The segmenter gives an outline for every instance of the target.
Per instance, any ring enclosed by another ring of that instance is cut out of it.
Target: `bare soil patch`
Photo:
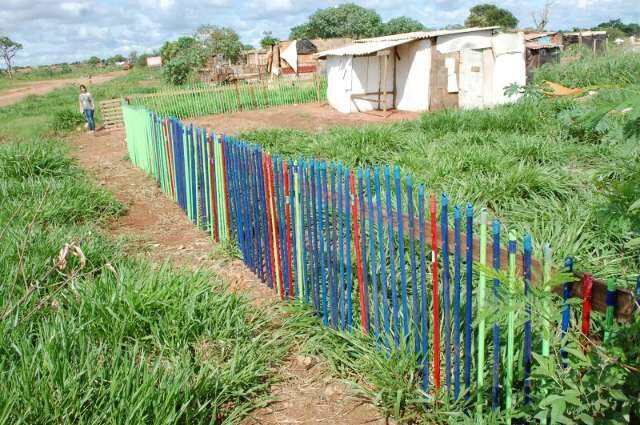
[[[68,85],[72,85],[76,86],[82,84],[88,85],[95,84],[100,84],[121,76],[126,75],[128,71],[123,70],[119,71],[115,71],[94,76],[71,79],[43,80],[39,81],[27,82],[23,85],[0,92],[0,108],[11,104],[16,103],[31,95],[44,95],[56,89]]]
[[[419,117],[420,113],[413,112],[395,111],[386,117],[381,113],[360,113],[344,114],[337,111],[325,103],[313,103],[307,104],[291,105],[267,109],[216,115],[187,120],[199,126],[209,128],[217,133],[226,134],[237,134],[244,131],[259,129],[269,129],[286,128],[316,131],[324,130],[334,127],[351,127],[405,120],[410,120]]]
[[[142,255],[157,263],[168,261],[174,264],[194,268],[205,268],[218,274],[230,284],[231,290],[243,293],[255,304],[275,302],[275,295],[247,269],[241,261],[224,259],[211,255],[216,245],[206,234],[194,227],[177,205],[163,194],[152,179],[131,164],[126,158],[127,152],[123,133],[103,131],[93,136],[86,133],[73,138],[74,155],[78,162],[98,184],[108,189],[128,208],[127,213],[109,226],[108,230],[111,235],[130,238],[129,250],[132,255]],[[252,425],[261,424],[381,424],[388,423],[371,404],[356,396],[349,386],[331,377],[324,366],[315,359],[301,356],[295,349],[290,358],[278,371],[280,381],[271,389],[276,401],[254,412],[243,423]]]

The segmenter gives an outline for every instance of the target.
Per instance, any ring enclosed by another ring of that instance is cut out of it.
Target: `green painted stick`
[[[477,297],[478,315],[481,319],[478,325],[477,356],[477,422],[482,423],[483,400],[484,362],[485,352],[485,322],[484,315],[486,283],[486,275],[485,270],[487,263],[487,226],[488,214],[486,208],[482,208],[480,216],[480,266],[478,289]]]
[[[550,326],[550,320],[551,320],[549,308],[549,299],[543,299],[543,313],[544,311],[543,323],[542,355],[549,358],[550,352],[550,335],[551,331]],[[551,288],[550,287],[552,255],[551,248],[549,243],[545,243],[543,247],[543,289],[545,293],[550,293]],[[546,425],[548,422],[548,418],[546,412],[540,419],[541,425]]]
[[[512,387],[514,371],[515,332],[515,311],[513,310],[512,295],[515,291],[516,279],[516,236],[514,232],[510,230],[509,235],[509,256],[508,261],[509,267],[508,271],[509,293],[509,307],[507,331],[507,360],[505,386],[505,399],[507,415],[507,424],[511,424],[512,398]]]
[[[607,303],[605,321],[604,343],[606,344],[609,342],[614,323],[614,317],[615,309],[614,298],[613,298],[617,288],[616,282],[614,278],[609,278],[607,282]]]

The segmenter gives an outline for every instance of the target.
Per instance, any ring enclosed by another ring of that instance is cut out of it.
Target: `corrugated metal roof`
[[[396,34],[372,38],[360,39],[355,41],[355,43],[367,43],[377,41],[414,40],[432,38],[447,35],[475,32],[499,29],[499,26],[492,26],[490,27],[478,27],[449,30],[423,31]]]
[[[530,33],[525,33],[525,40],[527,41],[532,40],[543,37],[557,34],[557,32],[528,32]]]
[[[547,49],[558,48],[561,46],[560,45],[552,43],[550,43],[544,44],[533,41],[529,41],[525,43],[526,48],[529,49],[535,50],[542,49]]]
[[[567,32],[563,35],[577,36],[581,35],[582,36],[604,35],[606,35],[608,31],[593,31],[589,30],[587,31]]]
[[[328,56],[365,56],[393,47],[413,41],[415,39],[402,39],[404,40],[380,41],[374,41],[366,43],[355,43],[342,47],[325,51],[318,53],[318,57],[321,58]]]
[[[357,40],[352,44],[335,49],[328,50],[318,53],[318,57],[321,58],[328,56],[360,56],[369,55],[386,49],[417,40],[437,37],[447,35],[494,30],[501,27],[496,26],[491,27],[469,28],[454,30],[424,31],[414,32]]]

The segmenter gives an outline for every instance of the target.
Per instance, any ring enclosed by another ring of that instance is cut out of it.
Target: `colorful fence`
[[[220,135],[130,106],[123,106],[130,160],[157,180],[163,191],[176,200],[195,224],[210,233],[216,241],[236,238],[247,266],[283,300],[310,305],[327,326],[347,332],[357,327],[372,337],[378,347],[411,349],[419,355],[424,390],[433,393],[443,388],[454,399],[464,396],[474,401],[480,414],[486,409],[511,409],[514,404],[530,402],[532,357],[534,348],[544,356],[551,356],[551,321],[531,317],[531,292],[537,278],[542,291],[551,291],[552,278],[551,247],[544,245],[541,263],[534,259],[532,237],[525,234],[521,242],[483,209],[478,213],[473,206],[450,206],[446,195],[429,194],[423,185],[414,185],[410,175],[403,178],[398,167],[351,170],[340,164],[301,159],[295,161],[271,155],[258,146]],[[584,298],[578,309],[565,302],[557,332],[569,333],[571,314],[579,318],[580,332],[589,335],[592,307],[606,312],[605,339],[612,327],[615,314],[624,319],[635,298],[631,291],[617,290],[614,280],[603,286],[587,273],[578,280],[571,279],[559,287],[564,300],[577,293]],[[490,305],[506,305],[507,321],[499,321],[490,314]],[[517,300],[516,293],[525,301],[522,312],[508,307]],[[572,261],[567,259],[565,271],[573,271]],[[594,288],[604,289],[604,293],[594,298]]]
[[[290,79],[286,78],[248,82],[236,82],[226,85],[197,84],[182,88],[166,88],[156,93],[131,95],[127,99],[131,105],[146,107],[159,114],[175,116],[183,118],[259,109],[275,106],[316,102],[326,100],[326,90],[327,82],[326,77],[314,75],[314,79]]]

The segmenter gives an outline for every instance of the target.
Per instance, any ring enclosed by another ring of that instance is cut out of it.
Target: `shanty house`
[[[594,54],[606,51],[608,47],[608,38],[607,31],[588,31],[569,32],[563,33],[563,44],[565,47],[573,44],[581,45],[592,50]]]
[[[325,58],[328,80],[327,100],[337,110],[345,113],[378,109],[395,109],[409,111],[425,111],[453,107],[473,108],[478,107],[487,107],[511,101],[504,93],[504,88],[514,83],[525,85],[526,79],[523,33],[498,33],[498,27],[487,27],[425,32],[415,32],[360,40],[343,47],[325,51],[318,54],[319,58]]]
[[[525,34],[526,60],[527,73],[528,79],[532,78],[534,69],[538,68],[547,63],[559,63],[562,46],[562,34],[555,32],[530,32]]]

